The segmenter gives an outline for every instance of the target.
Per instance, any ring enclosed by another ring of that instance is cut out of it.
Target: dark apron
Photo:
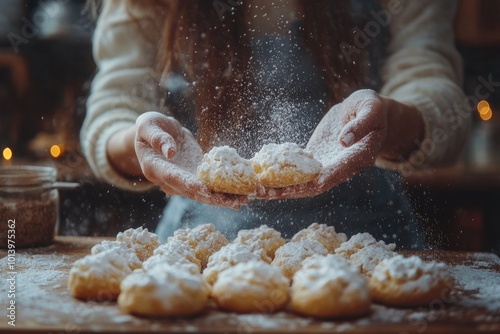
[[[400,249],[422,249],[421,231],[409,202],[401,185],[401,179],[396,172],[369,167],[348,181],[319,196],[304,199],[271,201],[253,200],[239,211],[206,205],[183,197],[175,196],[170,198],[156,232],[164,242],[177,229],[212,223],[232,241],[239,230],[254,228],[264,224],[279,230],[285,238],[289,238],[297,232],[313,223],[325,224],[335,226],[336,230],[351,235],[362,232],[368,232],[378,239],[396,243]],[[257,129],[252,135],[252,147],[246,152],[239,152],[244,156],[250,156],[264,144],[272,142],[280,143],[289,141],[305,146],[327,107],[327,87],[311,56],[298,36],[299,24],[292,24],[292,37],[276,36],[263,37],[252,40],[252,48],[256,66],[254,76],[260,87],[254,98],[254,108],[258,110]],[[183,86],[181,77],[173,75],[169,81],[176,84],[167,87],[171,101],[183,104],[183,108],[189,107],[174,90]],[[379,68],[373,64],[381,60],[383,49],[375,46],[384,44],[373,42],[371,68]],[[191,113],[184,113],[180,121],[192,131],[196,132],[196,123]],[[373,89],[380,83],[375,72],[371,79]],[[369,8],[356,8],[361,13],[369,13]]]

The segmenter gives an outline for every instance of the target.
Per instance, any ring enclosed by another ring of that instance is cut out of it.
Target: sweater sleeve
[[[457,4],[457,0],[424,0],[399,2],[400,6],[390,6],[395,2],[389,0],[386,10],[391,16],[389,24],[391,39],[388,48],[388,56],[382,70],[382,77],[384,84],[381,90],[381,94],[404,104],[415,106],[422,114],[425,126],[424,140],[419,143],[419,149],[411,153],[408,159],[400,158],[398,162],[378,158],[376,164],[381,167],[401,170],[407,172],[454,162],[459,156],[468,134],[470,121],[470,106],[461,87],[462,83],[462,60],[454,45],[454,39],[452,23]]]
[[[152,69],[155,55],[155,46],[142,35],[144,33],[138,26],[144,27],[144,23],[151,19],[151,15],[139,11],[131,17],[126,6],[127,1],[117,0],[106,0],[97,22],[93,38],[93,54],[97,67],[97,72],[92,82],[90,94],[87,103],[87,112],[80,133],[80,139],[83,152],[93,172],[97,178],[124,189],[142,191],[154,186],[145,179],[129,179],[115,171],[108,160],[106,152],[106,145],[109,138],[116,132],[134,125],[137,117],[142,113],[151,110],[159,110],[158,84]]]

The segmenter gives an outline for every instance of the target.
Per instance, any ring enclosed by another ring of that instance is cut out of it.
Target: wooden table
[[[144,319],[121,313],[115,303],[82,302],[71,297],[67,289],[68,271],[75,260],[89,253],[90,248],[103,239],[80,237],[58,237],[53,245],[47,247],[16,250],[14,267],[8,269],[9,259],[5,250],[0,250],[0,264],[2,273],[0,307],[2,315],[0,322],[0,333],[113,333],[117,332],[134,333],[143,332],[198,333],[324,333],[341,332],[364,333],[457,333],[500,332],[500,260],[495,254],[483,253],[427,252],[418,254],[426,259],[436,259],[447,262],[459,285],[450,294],[443,294],[443,298],[430,303],[427,307],[408,309],[392,308],[374,304],[370,315],[360,318],[329,321],[318,321],[284,312],[273,314],[254,314],[240,315],[218,311],[211,305],[204,314],[192,319]],[[11,300],[15,300],[15,327],[9,325],[6,311]],[[15,289],[15,298],[8,297],[8,289]]]

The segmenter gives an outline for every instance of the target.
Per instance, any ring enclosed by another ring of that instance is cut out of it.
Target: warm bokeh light
[[[56,158],[60,156],[62,151],[59,145],[54,145],[50,147],[50,153],[52,156],[52,157]]]
[[[491,108],[489,108],[486,110],[482,109],[483,112],[484,110],[484,114],[482,111],[479,115],[480,117],[483,121],[487,121],[491,119],[492,117],[492,112]]]
[[[492,117],[492,110],[488,102],[484,100],[482,100],[478,103],[477,108],[477,110],[479,113],[480,118],[484,121],[487,121],[491,119]]]
[[[481,114],[487,114],[491,108],[488,102],[484,100],[482,100],[478,103],[477,108],[478,112]]]
[[[12,150],[8,147],[6,147],[5,149],[4,147],[3,153],[2,151],[3,157],[6,160],[10,160],[12,158],[13,154]]]

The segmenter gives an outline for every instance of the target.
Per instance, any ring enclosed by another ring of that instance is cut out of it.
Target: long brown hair
[[[174,71],[182,73],[189,82],[193,82],[198,130],[197,136],[201,146],[206,150],[215,145],[238,140],[240,132],[249,130],[253,118],[248,90],[252,85],[252,78],[249,74],[250,58],[249,40],[245,24],[245,7],[242,1],[222,1],[227,10],[222,18],[220,12],[215,9],[213,0],[159,0],[154,2],[154,9],[158,17],[157,24],[162,33],[158,45],[157,69],[164,74]],[[338,102],[362,85],[363,71],[361,54],[353,54],[349,60],[341,55],[340,46],[343,42],[352,45],[355,25],[349,9],[350,0],[301,0],[300,4],[304,17],[302,24],[302,39],[315,58],[329,89],[330,104]],[[129,0],[133,6],[151,5],[151,1]],[[229,3],[237,4],[231,7]]]

